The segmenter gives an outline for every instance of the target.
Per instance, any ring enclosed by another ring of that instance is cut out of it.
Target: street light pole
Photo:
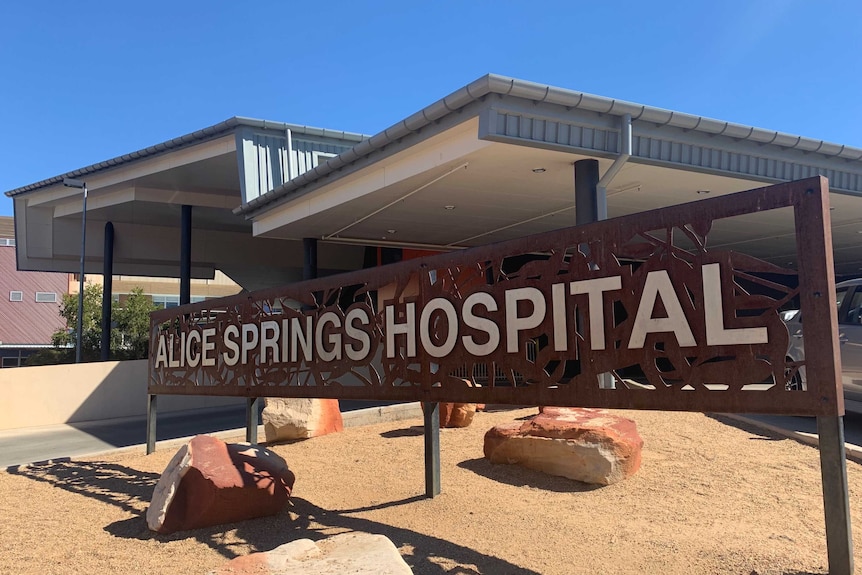
[[[77,179],[69,178],[64,178],[64,186],[82,189],[83,193],[82,214],[82,226],[81,239],[80,262],[79,287],[76,334],[76,363],[81,363],[82,359],[82,330],[84,290],[85,262],[86,232],[87,198],[88,192],[86,182]]]

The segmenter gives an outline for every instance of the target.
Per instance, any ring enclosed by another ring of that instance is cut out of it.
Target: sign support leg
[[[433,498],[441,493],[440,450],[440,434],[439,403],[424,402],[424,434],[425,456],[425,490],[427,498]]]
[[[246,441],[252,445],[257,445],[258,441],[259,410],[260,398],[247,398],[246,415]]]
[[[154,394],[148,394],[147,410],[146,441],[146,454],[149,455],[155,451],[156,437],[157,409],[157,400],[158,396]]]
[[[829,571],[829,575],[851,575],[854,570],[854,564],[849,501],[849,493],[846,463],[843,417],[835,416],[817,416],[817,424],[819,443],[822,483]]]

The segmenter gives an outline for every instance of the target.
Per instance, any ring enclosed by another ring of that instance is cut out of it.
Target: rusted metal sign
[[[837,329],[826,179],[813,178],[513,240],[152,313],[149,393],[443,401],[701,411],[784,413],[832,415],[843,414],[836,339]],[[738,252],[710,250],[710,231],[729,217],[789,207],[795,222],[799,282],[778,280],[798,274]],[[792,389],[793,375],[804,365],[785,362],[789,335],[777,311],[798,296],[805,322],[807,389]],[[599,386],[600,374],[611,374],[614,390]]]

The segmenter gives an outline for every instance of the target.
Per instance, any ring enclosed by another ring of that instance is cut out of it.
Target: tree
[[[112,302],[112,322],[110,338],[111,354],[112,359],[142,359],[148,356],[150,322],[148,314],[156,309],[149,298],[143,294],[143,290],[136,286],[122,304],[116,301]],[[61,318],[65,321],[66,327],[58,330],[52,335],[52,342],[55,347],[54,354],[43,354],[49,357],[42,358],[36,353],[33,361],[27,361],[28,365],[43,363],[64,363],[73,361],[77,336],[78,294],[65,294],[62,300],[59,313]],[[102,285],[87,283],[84,288],[82,326],[82,360],[87,361],[99,361],[101,353]]]
[[[150,298],[144,295],[141,287],[134,287],[121,307],[115,306],[113,314],[120,341],[117,348],[118,354],[123,356],[116,359],[142,359],[147,358],[149,350],[150,320],[149,314],[156,309]],[[114,346],[113,333],[112,329],[112,347]]]

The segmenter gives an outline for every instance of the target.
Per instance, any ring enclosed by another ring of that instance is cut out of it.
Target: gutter
[[[492,74],[480,78],[359,144],[344,153],[235,209],[234,213],[249,218],[270,204],[351,165],[400,140],[490,94],[522,98],[538,103],[545,103],[623,117],[628,114],[634,120],[719,136],[792,150],[855,161],[862,160],[862,149],[802,137],[643,105],[525,81]]]

